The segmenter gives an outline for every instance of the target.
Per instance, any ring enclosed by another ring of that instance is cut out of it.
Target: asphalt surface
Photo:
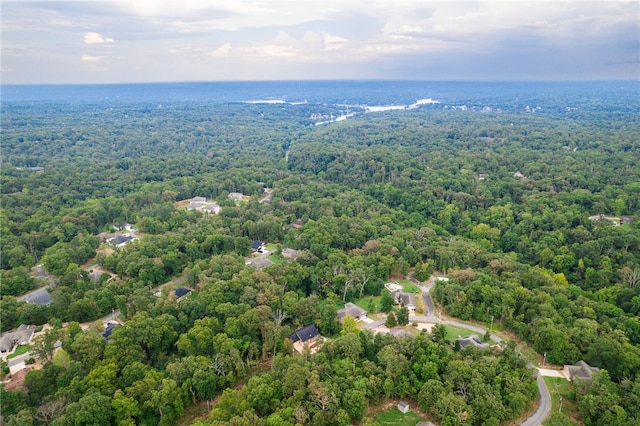
[[[550,394],[542,376],[539,372],[537,378],[539,395],[538,407],[532,415],[519,424],[519,426],[537,426],[542,425],[543,422],[549,414],[551,410],[551,401]]]

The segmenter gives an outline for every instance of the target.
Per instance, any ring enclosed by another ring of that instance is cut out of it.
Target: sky
[[[634,1],[509,1],[323,0],[215,0],[165,1],[161,0],[51,1],[1,0],[1,52],[0,75],[2,84],[63,84],[194,81],[295,80],[349,79],[368,80],[561,81],[574,80],[638,80],[640,76],[640,2]]]

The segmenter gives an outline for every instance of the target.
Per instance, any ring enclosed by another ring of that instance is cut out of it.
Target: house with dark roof
[[[593,374],[599,371],[599,368],[589,366],[585,361],[581,360],[576,363],[572,365],[564,365],[563,372],[565,377],[570,381],[572,381],[576,378],[586,382],[591,382]]]
[[[253,240],[251,246],[251,250],[255,252],[261,249],[264,243],[263,241],[257,240]]]
[[[296,330],[289,336],[289,340],[295,343],[296,342],[300,341],[304,342],[314,338],[320,334],[315,324],[311,324],[304,327],[300,328]]]
[[[481,349],[488,349],[492,346],[487,343],[482,342],[480,338],[476,335],[468,335],[470,336],[461,337],[457,339],[459,343],[461,349],[471,346]]]
[[[109,241],[107,242],[116,247],[122,247],[127,244],[134,239],[133,238],[133,237],[127,234],[122,234],[124,235],[118,235],[108,240]]]
[[[102,333],[102,335],[105,339],[109,339],[113,331],[119,324],[110,322],[108,324],[107,322],[105,329]]]
[[[174,290],[174,293],[176,297],[176,298],[180,298],[191,292],[191,290],[184,287],[179,287]]]
[[[34,292],[28,295],[25,299],[26,302],[35,304],[43,306],[50,305],[52,302],[52,297],[45,287],[43,289]]]
[[[401,291],[396,291],[391,294],[398,305],[406,307],[411,311],[415,311],[416,307],[415,295],[411,293],[405,293]]]
[[[360,320],[367,317],[367,311],[356,305],[350,302],[345,305],[345,307],[337,311],[336,320],[340,321],[348,315],[356,319],[356,320]]]
[[[305,349],[308,349],[311,354],[317,352],[324,342],[324,338],[320,334],[315,324],[311,324],[296,330],[288,337],[293,343],[293,347],[295,351],[301,354],[304,353]]]

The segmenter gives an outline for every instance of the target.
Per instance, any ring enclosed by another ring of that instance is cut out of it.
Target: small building
[[[105,339],[109,339],[113,331],[119,324],[111,322],[109,322],[108,324],[107,322],[105,329],[102,333],[102,335]]]
[[[263,247],[263,241],[258,240],[254,240],[251,245],[251,249],[253,252],[261,250]]]
[[[317,352],[323,344],[324,340],[315,324],[311,324],[296,330],[288,337],[291,342],[292,340],[294,350],[300,354],[304,353],[306,347],[312,353]]]
[[[336,320],[340,321],[348,315],[356,319],[356,320],[360,320],[367,317],[367,311],[356,305],[350,302],[345,305],[345,307],[337,311]]]
[[[593,374],[599,371],[599,368],[589,366],[585,361],[581,360],[573,365],[564,365],[563,372],[564,376],[570,381],[572,381],[576,378],[586,382],[591,382]]]
[[[459,342],[460,348],[463,349],[466,347],[472,346],[481,349],[490,349],[492,346],[487,343],[482,342],[480,338],[476,335],[470,335],[468,336],[457,338],[457,342]]]
[[[398,410],[403,413],[405,413],[405,414],[410,411],[410,407],[408,403],[405,401],[399,401],[399,403],[397,405]]]
[[[51,304],[53,300],[52,297],[45,287],[43,289],[34,292],[28,295],[24,300],[28,303],[32,303],[43,306],[47,306]]]
[[[114,237],[107,240],[108,243],[116,247],[122,247],[126,245],[135,239],[132,236],[127,234],[122,234],[124,235],[118,235]]]
[[[391,294],[398,305],[405,307],[411,311],[415,311],[416,307],[415,295],[410,293],[405,293],[400,291],[396,291]]]
[[[229,192],[228,198],[229,198],[235,201],[241,201],[243,198],[243,194],[238,192],[231,192],[230,194]]]
[[[191,290],[184,287],[179,287],[174,290],[175,297],[179,299],[180,298],[188,294]]]
[[[259,259],[254,259],[246,263],[256,268],[257,269],[261,270],[265,268],[274,264],[274,262],[267,258],[257,258]]]

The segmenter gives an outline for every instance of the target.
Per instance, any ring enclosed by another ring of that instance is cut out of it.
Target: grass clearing
[[[466,329],[455,327],[456,326],[445,325],[447,332],[445,339],[449,341],[452,341],[456,339],[461,336],[467,336],[474,333],[471,331]]]
[[[517,351],[523,355],[527,361],[531,362],[534,366],[539,366],[540,362],[539,360],[538,353],[534,349],[523,343],[519,342],[516,346]]]
[[[367,311],[369,315],[374,315],[380,312],[380,302],[381,296],[369,296],[357,300],[353,303]]]
[[[544,377],[544,380],[550,393],[552,403],[552,407],[550,415],[543,424],[546,426],[562,426],[580,424],[575,420],[577,417],[577,412],[575,404],[573,403],[574,393],[570,384],[566,379],[553,377]]]
[[[280,264],[282,263],[282,259],[277,256],[273,254],[272,254],[268,256],[267,255],[267,259],[271,260],[274,264]]]
[[[411,293],[415,294],[423,292],[420,288],[410,281],[408,280],[399,280],[398,283],[399,284],[403,287],[403,291],[406,293]]]
[[[415,426],[419,422],[425,420],[412,411],[405,413],[400,412],[396,406],[386,411],[380,413],[374,417],[374,421],[381,425],[394,426]]]
[[[14,352],[6,357],[7,360],[24,354],[28,352],[33,347],[30,345],[19,345]]]

